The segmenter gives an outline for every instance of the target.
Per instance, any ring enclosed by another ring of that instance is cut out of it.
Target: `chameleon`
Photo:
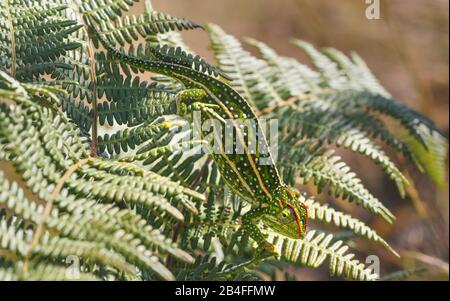
[[[227,152],[222,144],[218,150],[210,153],[220,172],[227,186],[244,200],[252,204],[251,209],[243,215],[241,230],[252,238],[257,243],[259,252],[276,253],[275,246],[267,241],[267,236],[258,228],[257,224],[261,219],[264,224],[279,234],[295,239],[299,239],[305,236],[308,220],[308,210],[305,204],[300,201],[298,192],[284,184],[277,169],[255,112],[243,96],[218,77],[221,76],[226,79],[220,72],[197,57],[193,59],[177,48],[152,48],[153,57],[149,59],[127,54],[118,49],[98,33],[97,38],[112,58],[120,61],[137,69],[165,75],[180,81],[187,88],[178,94],[176,102],[177,114],[184,115],[196,111],[201,112],[202,121],[208,120],[218,120],[223,126],[232,126],[237,139],[233,143],[233,148],[239,143],[243,148],[243,152]],[[245,138],[254,138],[255,132],[262,136],[258,141],[262,146],[250,149],[249,145],[245,144]],[[259,164],[262,157],[261,149],[265,148],[268,155],[269,164]],[[203,66],[203,70],[194,66],[193,62]],[[253,126],[245,127],[241,126],[244,121]],[[175,53],[179,56],[169,55]]]

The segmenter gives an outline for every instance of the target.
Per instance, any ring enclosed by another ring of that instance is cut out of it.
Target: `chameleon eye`
[[[281,217],[280,215],[279,222],[280,222],[284,224],[289,224],[293,221],[293,217],[291,212],[289,208],[285,208],[281,213]]]

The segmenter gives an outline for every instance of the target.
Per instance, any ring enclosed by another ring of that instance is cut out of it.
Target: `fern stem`
[[[305,95],[304,98],[299,96],[295,96],[288,99],[282,102],[279,102],[272,106],[267,107],[257,113],[258,116],[260,116],[268,114],[279,108],[292,105],[300,99],[308,98],[312,97],[312,93],[311,95]]]
[[[11,75],[14,79],[16,76],[16,50],[15,35],[13,26],[13,21],[11,11],[11,7],[9,3],[9,0],[8,0],[6,1],[5,2],[5,9],[7,12],[7,20],[9,24],[10,35],[11,41],[11,60],[12,58],[10,73],[11,71]]]
[[[425,220],[429,220],[428,210],[427,209],[425,204],[422,200],[420,196],[416,186],[413,180],[411,175],[407,169],[408,168],[404,168],[403,173],[410,184],[406,187],[406,192],[408,196],[409,196],[414,207],[420,218],[420,219]]]
[[[94,94],[93,92],[92,111],[92,118],[91,141],[91,155],[96,157],[98,153],[98,119],[99,115],[98,112],[97,89],[97,81],[95,68],[93,58],[94,60],[94,54],[91,42],[88,42],[88,55],[90,59],[89,72],[93,82],[93,88]],[[89,41],[92,41],[90,36],[88,33]]]
[[[92,89],[93,93],[92,108],[92,117],[91,140],[91,157],[97,157],[99,148],[98,143],[98,120],[99,116],[98,112],[97,85],[97,80],[95,66],[95,60],[93,47],[92,38],[89,32],[88,26],[84,20],[77,4],[73,0],[69,0],[71,8],[75,14],[78,18],[78,22],[82,22],[82,29],[87,37],[87,54],[89,61],[89,75],[92,81],[93,85]]]
[[[306,94],[291,97],[281,102],[277,103],[272,106],[267,107],[263,109],[258,112],[257,113],[258,116],[266,115],[280,108],[293,105],[295,103],[300,100],[305,100],[310,99],[316,96],[316,94],[312,93],[304,93]],[[321,89],[321,94],[332,93],[337,91],[333,89],[323,89],[322,91]]]
[[[93,158],[89,157],[79,161],[68,168],[64,175],[60,179],[49,197],[33,236],[32,240],[27,251],[25,262],[23,268],[23,273],[28,273],[29,263],[34,248],[37,246],[44,231],[44,225],[46,221],[52,210],[54,201],[59,194],[63,187],[65,183],[70,177],[73,173],[77,171],[80,167],[89,162]]]
[[[192,183],[190,187],[190,189],[194,190],[200,183],[206,171],[208,166],[211,161],[211,157],[208,157],[206,161],[203,165],[199,173]],[[174,232],[172,238],[172,242],[176,243],[178,239],[178,237],[182,229],[183,223],[180,221],[178,221],[174,228]],[[166,262],[166,268],[171,269],[173,261],[173,260],[172,256],[168,255]],[[180,213],[184,214],[184,208]]]
[[[177,240],[183,226],[183,223],[180,221],[178,221],[176,225],[175,224],[174,229],[172,237],[172,242],[176,243]],[[170,253],[167,257],[166,261],[166,265],[167,269],[171,270],[173,262],[173,256],[171,256]],[[182,209],[181,210],[181,214],[183,214],[183,216],[185,212],[184,208]]]

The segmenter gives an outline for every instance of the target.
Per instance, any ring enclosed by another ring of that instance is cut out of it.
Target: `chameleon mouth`
[[[290,210],[294,217],[294,221],[296,222],[298,234],[299,234],[301,238],[303,238],[305,233],[302,227],[300,219],[297,213],[294,208],[291,204],[285,204]]]
[[[297,225],[299,235],[302,239],[304,236],[308,221],[308,209],[306,205],[300,202],[299,205],[305,210],[306,214],[304,224],[302,228],[302,226],[300,218],[298,214],[293,205],[287,203],[283,204],[288,207],[291,211],[294,217],[294,219]],[[292,192],[288,190],[286,191],[292,200],[296,199],[294,195],[291,193]]]
[[[308,210],[309,210],[307,206],[305,204],[301,203],[300,202],[300,207],[301,205],[304,209],[306,213],[304,223],[304,229],[306,229],[308,225],[308,217],[309,219]]]
[[[280,227],[280,222],[272,216],[265,216],[263,220],[263,223],[271,229],[277,233],[290,238],[293,239],[297,239],[301,238],[300,234],[297,227],[289,227],[295,222],[293,219],[291,223],[286,224],[282,224]]]

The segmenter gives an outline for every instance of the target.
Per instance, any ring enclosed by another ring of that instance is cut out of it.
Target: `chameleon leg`
[[[276,254],[275,246],[268,242],[267,243],[266,237],[255,224],[255,221],[261,218],[265,214],[267,214],[267,208],[262,208],[253,208],[243,216],[243,222],[242,229],[244,233],[248,233],[250,237],[256,241],[258,245],[257,253],[267,252],[272,254]]]

